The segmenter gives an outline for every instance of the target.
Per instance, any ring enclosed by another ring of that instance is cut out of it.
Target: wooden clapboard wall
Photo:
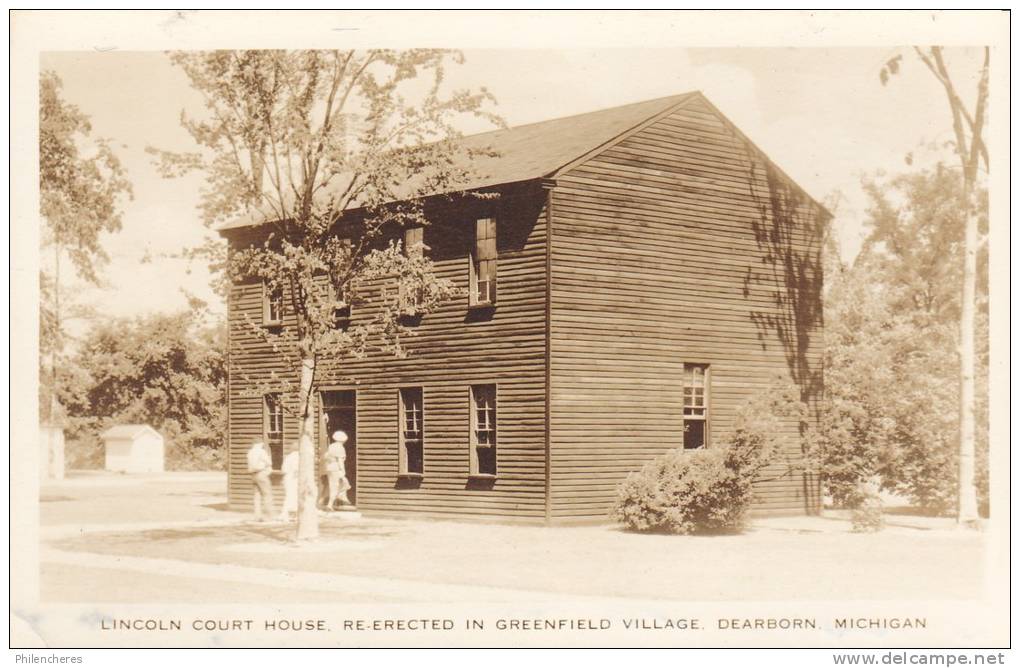
[[[491,216],[498,218],[497,308],[490,312],[469,310],[467,294],[422,319],[416,337],[405,342],[410,354],[403,360],[379,352],[344,364],[343,378],[335,371],[318,379],[318,386],[357,390],[358,508],[366,511],[540,521],[545,517],[546,224],[544,192],[534,184],[501,187],[499,200],[466,199],[429,206],[431,224],[423,237],[439,273],[467,291],[469,276],[469,254],[477,218]],[[235,284],[229,293],[230,348],[230,503],[242,508],[251,502],[251,484],[245,472],[245,451],[251,439],[262,434],[261,398],[251,395],[257,378],[289,373],[284,363],[246,324],[246,317],[259,321],[262,305],[260,284]],[[498,385],[498,477],[490,485],[469,482],[469,386],[492,382]],[[424,402],[424,476],[419,485],[398,483],[398,391],[400,387],[423,387]],[[297,419],[288,415],[285,420],[285,441],[297,438]],[[251,232],[230,232],[233,247],[251,241]],[[355,307],[353,320],[366,315]]]
[[[710,432],[716,439],[731,425],[736,409],[778,373],[798,378],[811,400],[817,400],[820,386],[821,321],[820,210],[744,142],[708,104],[698,98],[559,176],[552,194],[551,369],[551,512],[555,521],[606,519],[617,485],[631,472],[665,450],[682,446],[681,374],[684,362],[710,364]],[[790,451],[756,485],[758,511],[802,512],[818,505],[817,484],[802,472],[802,453]]]

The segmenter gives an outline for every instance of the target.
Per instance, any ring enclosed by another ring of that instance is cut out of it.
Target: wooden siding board
[[[556,234],[551,241],[551,503],[554,520],[605,519],[619,482],[657,454],[680,445],[682,432],[681,376],[684,361],[711,364],[711,435],[716,438],[731,425],[739,406],[779,374],[790,374],[790,346],[751,317],[784,319],[789,313],[787,288],[763,261],[769,254],[768,232],[778,222],[760,207],[772,177],[750,147],[738,139],[707,105],[695,102],[663,118],[559,177],[552,197]],[[787,460],[766,470],[756,485],[756,509],[771,512],[803,512],[818,501],[799,469],[802,452],[784,452]],[[817,214],[802,197],[782,240],[786,251],[810,255],[818,251]],[[821,326],[812,331],[802,357],[810,366],[820,363]]]

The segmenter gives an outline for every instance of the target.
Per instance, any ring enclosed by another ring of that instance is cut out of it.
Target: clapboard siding
[[[533,185],[501,187],[499,200],[462,200],[431,206],[424,240],[440,277],[451,279],[465,294],[423,318],[415,337],[403,342],[409,353],[404,360],[376,351],[361,359],[326,366],[317,386],[357,390],[357,503],[360,511],[392,513],[418,513],[437,516],[543,520],[545,516],[546,220],[543,208],[545,192]],[[296,383],[297,376],[248,324],[246,318],[260,322],[262,303],[261,285],[244,283],[232,286],[229,299],[230,341],[230,503],[243,506],[251,502],[251,484],[244,472],[246,448],[251,439],[262,435],[261,398],[252,395],[257,382],[274,372]],[[498,384],[498,476],[491,488],[469,488],[469,386],[482,383]],[[498,304],[490,316],[468,310],[469,249],[474,239],[474,219],[494,214],[498,220]],[[424,396],[424,476],[418,488],[398,486],[398,390],[402,387],[422,387]],[[286,416],[285,441],[297,438],[297,419]],[[235,246],[251,241],[250,233],[238,232],[231,236]],[[355,322],[371,307],[354,308]]]
[[[707,106],[697,99],[559,176],[552,194],[551,359],[551,510],[554,521],[606,519],[619,482],[654,456],[682,445],[682,372],[684,362],[710,364],[710,433],[716,438],[731,426],[737,409],[780,374],[798,378],[820,367],[821,321],[800,325],[800,338],[777,335],[776,322],[793,329],[793,308],[820,308],[818,291],[798,290],[796,300],[812,299],[813,304],[791,304],[786,272],[768,261],[784,254],[809,260],[814,289],[820,284],[818,210],[805,199],[793,203],[772,196],[798,197],[752,148],[742,140]],[[817,503],[817,485],[804,475],[802,453],[786,452],[756,484],[756,510],[763,512],[811,511]],[[792,435],[797,425],[785,425]]]

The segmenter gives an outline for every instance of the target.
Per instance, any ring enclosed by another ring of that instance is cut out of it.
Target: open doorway
[[[331,435],[338,430],[344,431],[348,437],[345,447],[346,456],[345,473],[351,488],[346,493],[348,503],[353,505],[357,503],[357,409],[356,390],[331,390],[321,392],[320,399],[321,412],[320,417],[320,451],[324,453],[329,444]]]

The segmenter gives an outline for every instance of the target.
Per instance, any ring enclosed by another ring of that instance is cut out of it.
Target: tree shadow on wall
[[[830,214],[793,185],[777,168],[749,148],[749,193],[754,206],[752,226],[760,257],[758,264],[747,268],[743,284],[743,294],[746,299],[754,292],[767,295],[769,307],[752,308],[749,315],[756,328],[759,345],[764,352],[777,344],[782,348],[790,378],[798,386],[801,399],[817,418],[824,391],[824,379],[822,363],[823,287],[822,247]],[[816,508],[819,502],[816,482],[813,475],[804,475],[805,498],[810,508]],[[803,437],[808,426],[801,422],[800,431]]]

